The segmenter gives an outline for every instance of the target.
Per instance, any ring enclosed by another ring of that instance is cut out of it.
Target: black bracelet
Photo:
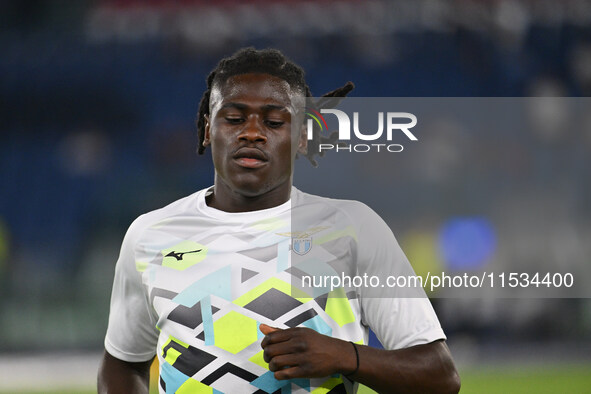
[[[355,370],[347,374],[346,374],[342,376],[348,377],[358,372],[359,368],[359,353],[357,347],[354,342],[350,341],[351,345],[352,344],[356,354],[356,366]]]

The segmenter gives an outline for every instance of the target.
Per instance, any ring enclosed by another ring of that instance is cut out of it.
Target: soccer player
[[[301,110],[310,94],[302,69],[275,50],[256,51],[250,47],[222,60],[208,77],[197,120],[200,153],[209,146],[215,167],[214,185],[136,219],[125,236],[115,274],[104,356],[98,375],[99,393],[148,393],[149,364],[157,355],[160,365],[160,393],[258,393],[355,392],[360,382],[380,392],[441,393],[459,392],[459,379],[441,328],[427,297],[372,297],[368,289],[351,287],[304,290],[296,282],[305,273],[317,270],[356,274],[380,271],[382,266],[392,265],[395,272],[413,272],[388,227],[374,212],[360,202],[326,199],[301,192],[292,186],[293,164],[298,152],[312,159],[318,139],[307,141]],[[367,347],[368,325],[375,331],[386,350]],[[324,96],[343,97],[353,88],[351,83]],[[309,227],[293,229],[295,221]]]

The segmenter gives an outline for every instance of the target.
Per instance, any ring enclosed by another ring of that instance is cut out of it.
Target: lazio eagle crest
[[[277,233],[278,235],[291,237],[292,239],[291,248],[292,246],[292,251],[299,255],[304,255],[308,253],[311,249],[313,244],[312,235],[316,233],[324,230],[330,228],[326,226],[320,226],[309,229],[305,231],[299,231],[287,233]]]

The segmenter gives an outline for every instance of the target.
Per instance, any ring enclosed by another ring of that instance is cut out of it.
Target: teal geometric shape
[[[212,312],[211,304],[211,300],[208,295],[201,300],[201,311],[203,324],[203,328],[205,339],[205,345],[209,346],[214,345],[215,340],[214,339],[214,330]]]
[[[288,268],[289,259],[289,240],[286,240],[281,242],[277,245],[278,249],[277,262],[277,272],[282,272]]]
[[[268,393],[272,393],[283,387],[287,385],[291,385],[291,380],[282,380],[280,381],[274,378],[274,372],[268,371],[254,380],[250,384],[255,386],[259,388]]]
[[[316,315],[314,318],[310,319],[303,323],[302,324],[306,327],[310,328],[324,335],[332,336],[332,330],[330,326],[322,319],[320,315]]]
[[[178,388],[190,378],[175,368],[167,362],[163,362],[161,366],[161,377],[164,381],[166,386],[166,393],[175,393],[178,389]]]
[[[176,303],[190,308],[207,296],[212,295],[231,301],[231,266],[227,266],[214,272],[195,282],[174,297],[172,301]]]
[[[308,391],[310,391],[310,379],[299,378],[297,379],[291,379],[292,382],[297,385]]]
[[[260,331],[259,327],[261,323],[257,321],[257,340],[259,340],[263,338],[264,338],[265,334],[264,334]]]

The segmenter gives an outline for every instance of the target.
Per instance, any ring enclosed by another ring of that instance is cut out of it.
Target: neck
[[[253,193],[249,193],[237,190],[231,190],[225,183],[218,181],[217,176],[214,184],[213,193],[206,198],[206,204],[211,207],[227,212],[248,212],[272,208],[281,205],[289,200],[291,193],[291,178],[288,182],[277,187],[259,194]]]

